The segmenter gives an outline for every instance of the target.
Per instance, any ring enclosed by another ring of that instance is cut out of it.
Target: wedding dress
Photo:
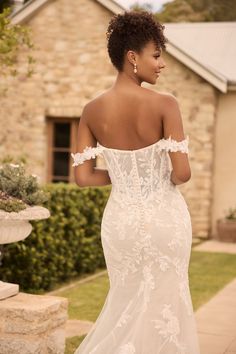
[[[135,150],[122,150],[106,147],[98,143],[96,147],[86,146],[82,153],[71,154],[74,160],[73,166],[79,165],[85,161],[100,155],[104,157],[112,184],[111,192],[104,210],[101,226],[101,238],[110,284],[110,288],[101,312],[89,332],[75,352],[75,354],[200,354],[195,320],[189,287],[188,270],[191,251],[192,237],[191,219],[187,205],[178,187],[171,182],[170,177],[172,166],[168,151],[188,153],[189,136],[183,140],[178,142],[170,137],[161,139],[151,145]]]

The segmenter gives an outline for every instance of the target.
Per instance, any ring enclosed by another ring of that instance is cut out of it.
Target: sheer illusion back
[[[179,142],[170,137],[161,139],[143,148],[132,150],[122,150],[106,147],[98,142],[96,147],[86,146],[83,152],[72,154],[74,161],[73,166],[77,166],[87,160],[101,155],[105,160],[112,185],[111,193],[104,209],[101,226],[101,238],[110,284],[110,288],[103,307],[95,323],[75,353],[82,354],[200,354],[189,286],[188,271],[192,240],[192,232],[191,221],[188,207],[177,186],[171,182],[170,175],[172,168],[171,162],[168,152],[177,152],[188,153],[189,137]]]

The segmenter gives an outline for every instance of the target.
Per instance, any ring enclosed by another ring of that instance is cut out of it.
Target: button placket
[[[140,233],[141,231],[142,235],[145,235],[145,230],[144,217],[145,219],[144,211],[144,207],[142,198],[141,187],[139,179],[136,157],[135,152],[132,152],[132,157],[131,155],[133,165],[135,169],[134,180],[135,186],[136,186],[135,190],[137,191],[138,195],[137,194],[138,199],[138,203],[137,207],[139,207],[140,215]]]

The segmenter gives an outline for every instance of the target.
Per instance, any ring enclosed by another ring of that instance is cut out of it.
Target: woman
[[[167,41],[163,33],[164,27],[156,21],[152,14],[146,11],[140,12],[130,11],[112,17],[108,27],[107,36],[108,52],[112,63],[118,72],[114,86],[84,106],[78,132],[78,153],[72,154],[74,161],[76,183],[80,186],[99,186],[112,184],[112,190],[104,211],[101,227],[101,239],[110,282],[110,289],[99,317],[75,353],[82,354],[199,354],[198,340],[188,280],[188,269],[191,250],[192,236],[191,220],[187,205],[177,186],[188,181],[192,177],[188,159],[188,139],[184,135],[182,119],[178,103],[175,97],[171,94],[149,90],[140,86],[143,81],[154,84],[165,64],[161,55]],[[106,162],[107,170],[95,168],[95,156],[102,155]]]

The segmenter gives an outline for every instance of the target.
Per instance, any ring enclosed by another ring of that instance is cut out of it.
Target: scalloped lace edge
[[[125,150],[113,149],[107,148],[101,145],[94,147],[90,146],[86,146],[83,151],[84,152],[71,153],[71,155],[74,161],[73,166],[72,164],[73,167],[83,163],[86,160],[93,158],[102,153],[102,151],[106,149],[110,150],[114,150],[124,152],[129,152],[127,151],[133,152],[137,152],[152,146],[157,145],[161,149],[159,150],[164,150],[172,152],[176,152],[179,151],[183,153],[188,153],[189,151],[188,147],[189,141],[189,137],[187,134],[186,138],[180,141],[179,142],[174,139],[172,139],[170,134],[169,138],[165,139],[165,138],[158,140],[157,142],[146,147],[134,150]]]

